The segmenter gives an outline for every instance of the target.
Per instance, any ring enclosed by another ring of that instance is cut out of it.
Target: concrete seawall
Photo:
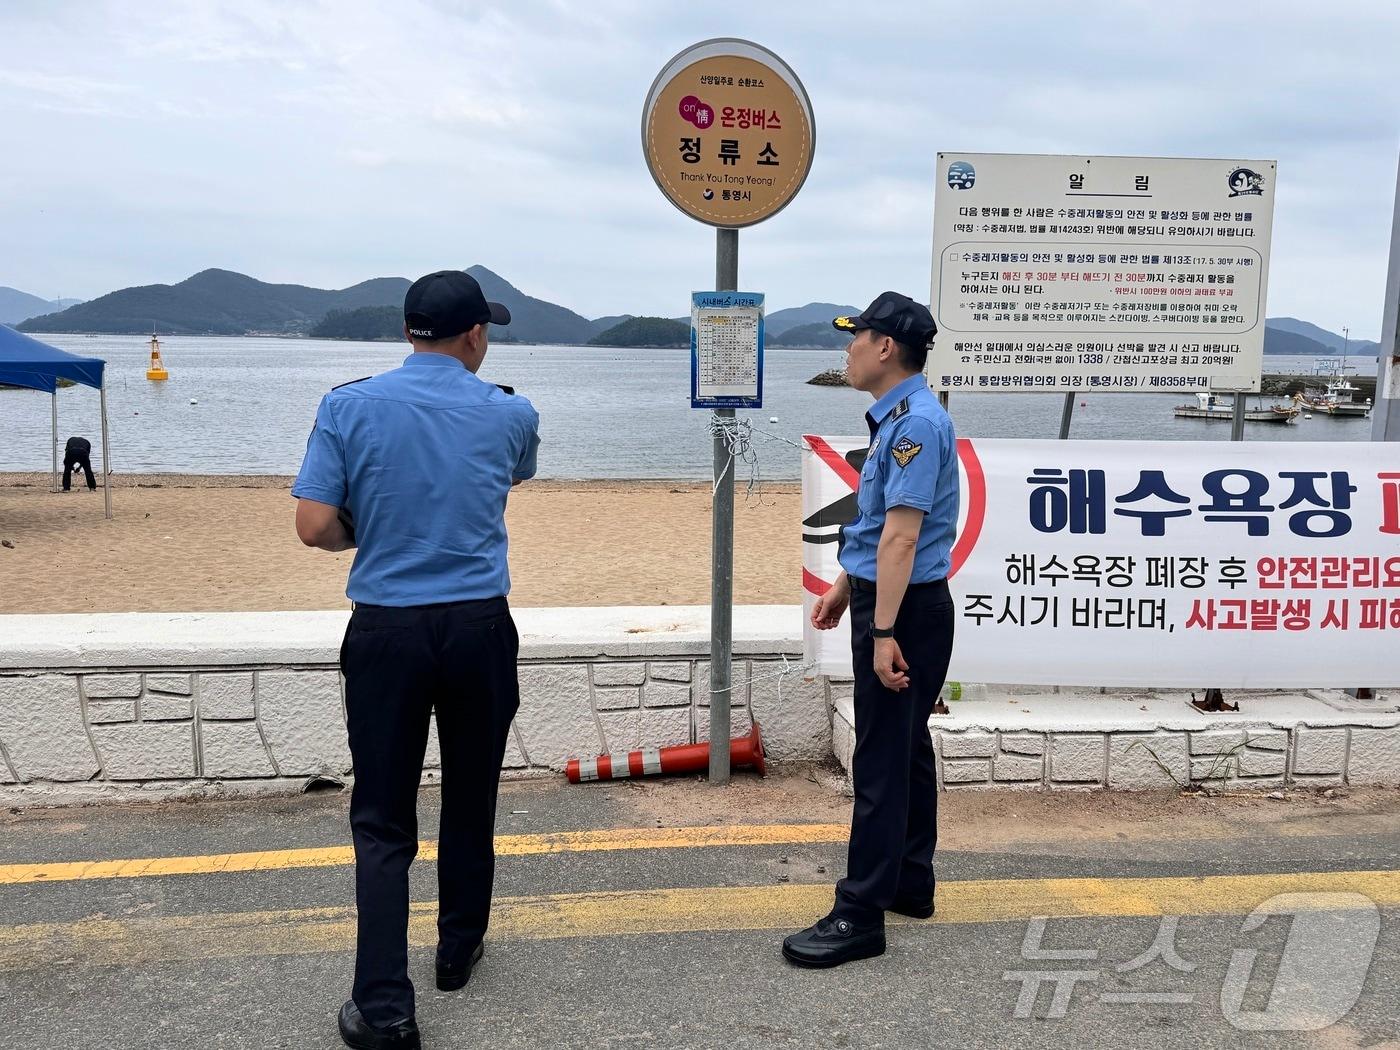
[[[286,613],[131,614],[0,617],[0,795],[52,801],[158,792],[223,783],[226,790],[296,790],[311,777],[342,778],[351,773],[337,656],[348,612]],[[708,739],[708,608],[515,609],[522,640],[520,675],[522,701],[506,753],[505,768],[518,774],[553,775],[571,757]],[[804,681],[800,674],[800,606],[754,606],[735,610],[734,733],[748,732],[753,716],[762,722],[767,750],[775,761],[831,758],[829,704],[824,680]],[[435,729],[428,746],[428,769],[439,766]]]
[[[298,790],[317,777],[340,781],[352,774],[337,657],[348,614],[342,612],[0,616],[0,803],[38,805],[178,795],[190,797]],[[1367,702],[1325,691],[1237,694],[1239,713],[1202,714],[1178,691],[1080,689],[1058,692],[995,685],[972,690],[931,722],[941,787],[1157,789],[1203,784],[1252,787],[1325,786],[1352,783],[1400,785],[1400,687]],[[509,775],[557,775],[568,758],[708,739],[709,610],[705,607],[515,609],[521,636],[521,704],[504,761]],[[855,738],[850,681],[803,677],[800,606],[748,606],[735,609],[733,733],[740,736],[758,719],[773,761],[837,761],[849,772]],[[436,735],[428,744],[426,780],[438,775]]]

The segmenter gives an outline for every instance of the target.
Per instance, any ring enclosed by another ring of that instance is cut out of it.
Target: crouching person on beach
[[[352,998],[341,1007],[338,1026],[346,1045],[358,1048],[419,1048],[414,991],[407,972],[408,872],[418,844],[416,803],[431,715],[436,711],[442,768],[436,984],[444,992],[464,986],[483,950],[494,870],[493,834],[498,780],[510,725],[518,707],[517,633],[508,608],[507,536],[504,516],[509,489],[535,474],[538,416],[530,402],[476,377],[488,349],[488,324],[509,324],[509,311],[485,300],[477,281],[459,270],[423,276],[405,296],[405,331],[414,351],[398,369],[333,389],[322,399],[295,486],[297,535],[308,545],[335,552],[357,547],[346,590],[354,608],[340,654],[355,780],[349,814],[356,858],[357,948]]]

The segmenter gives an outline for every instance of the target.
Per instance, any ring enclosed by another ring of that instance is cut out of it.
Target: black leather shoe
[[[436,986],[441,991],[454,991],[463,988],[471,977],[472,971],[483,955],[483,946],[478,944],[465,964],[455,966],[447,964],[439,953],[436,960]]]
[[[918,919],[928,919],[935,913],[935,903],[932,897],[925,898],[909,897],[897,897],[888,910],[903,915]]]
[[[420,1034],[414,1019],[410,1017],[402,1019],[386,1027],[375,1027],[366,1022],[353,1000],[348,1000],[341,1008],[338,1019],[340,1034],[346,1045],[357,1050],[421,1050]]]
[[[828,916],[802,932],[791,935],[784,940],[782,951],[785,958],[799,967],[826,968],[857,960],[882,955],[887,948],[883,925],[859,926],[848,920]]]

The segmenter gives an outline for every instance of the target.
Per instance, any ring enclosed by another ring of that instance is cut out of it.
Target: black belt
[[[848,580],[852,590],[875,593],[876,589],[876,582],[848,574]],[[925,588],[947,587],[946,578],[918,583],[910,583],[905,590],[909,591]]]

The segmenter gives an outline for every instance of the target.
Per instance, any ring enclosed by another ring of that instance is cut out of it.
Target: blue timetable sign
[[[762,408],[764,305],[764,294],[732,291],[692,292],[691,317],[691,404],[693,408]]]

